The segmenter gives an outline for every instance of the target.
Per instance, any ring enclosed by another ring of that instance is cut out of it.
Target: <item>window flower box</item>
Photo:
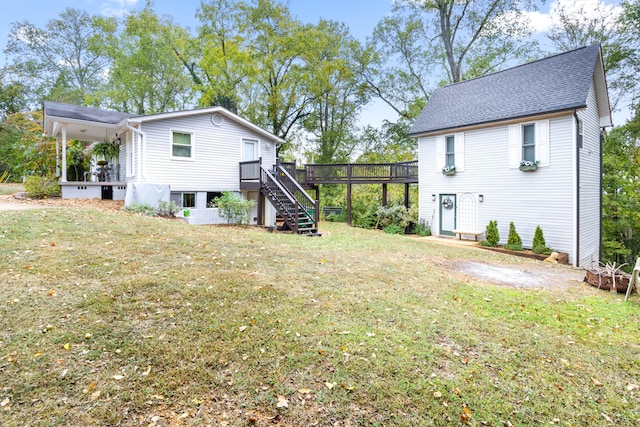
[[[533,162],[531,161],[524,160],[520,162],[519,170],[525,172],[532,172],[536,170],[537,170],[539,161],[535,161]]]
[[[446,166],[442,168],[442,174],[447,176],[451,176],[455,175],[456,171],[455,165],[450,165],[452,166]]]

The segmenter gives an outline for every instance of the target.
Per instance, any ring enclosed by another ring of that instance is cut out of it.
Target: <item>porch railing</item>
[[[417,182],[418,176],[418,161],[410,161],[412,162],[390,163],[358,164],[318,164],[306,165],[304,171],[305,171],[304,182],[309,184],[322,183],[359,182]]]

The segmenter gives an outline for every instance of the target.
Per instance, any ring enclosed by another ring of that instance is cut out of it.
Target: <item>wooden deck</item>
[[[306,165],[301,169],[296,169],[295,163],[282,163],[283,167],[291,174],[295,174],[297,181],[303,185],[308,185],[312,186],[320,184],[345,184],[349,183],[356,184],[403,184],[418,183],[418,161],[410,161],[412,162],[390,163],[352,164],[316,164]]]

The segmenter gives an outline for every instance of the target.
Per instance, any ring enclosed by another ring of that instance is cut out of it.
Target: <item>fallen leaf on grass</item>
[[[141,375],[144,376],[148,376],[151,370],[151,366],[148,366],[147,370],[142,373]]]
[[[288,404],[289,404],[288,400],[283,396],[282,395],[278,395],[277,398],[278,400],[276,406],[278,408],[288,408]]]
[[[240,332],[242,332],[247,329],[247,326],[242,326],[239,328]]]
[[[592,383],[596,386],[600,386],[603,384],[600,381],[595,378],[592,377],[591,379]]]
[[[334,388],[336,385],[336,383],[326,382],[325,381],[325,386],[330,390]]]
[[[442,397],[442,393],[438,391],[435,391],[433,394],[433,396],[437,398],[441,398]]]
[[[69,350],[70,348],[70,343],[67,343],[63,345],[63,347],[65,350]]]
[[[0,401],[0,407],[3,407],[7,405],[8,403],[9,405],[10,400],[9,398],[5,398],[1,403]]]
[[[99,399],[101,392],[99,390],[93,393],[92,393],[91,397],[91,401],[95,401]]]
[[[303,388],[298,390],[298,392],[301,394],[308,394],[312,391],[308,388]]]
[[[460,416],[461,421],[465,423],[470,423],[472,415],[470,410],[466,407],[463,407],[463,412]]]
[[[636,389],[640,388],[638,385],[633,384],[629,383],[631,384],[628,384],[626,388],[628,391],[632,391]]]
[[[336,333],[339,335],[346,335],[350,334],[350,331],[345,331],[347,330],[340,332]]]
[[[114,375],[112,378],[115,380],[121,380],[125,378],[125,376],[123,375]]]

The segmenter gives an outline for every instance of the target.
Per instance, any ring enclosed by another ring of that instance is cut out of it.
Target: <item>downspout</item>
[[[146,142],[146,134],[142,131],[133,127],[129,121],[127,121],[126,128],[139,135],[137,143],[138,158],[137,173],[137,182],[142,182],[142,164],[143,160],[142,147],[142,141],[145,140]]]
[[[578,141],[581,137],[579,133],[579,118],[575,109],[574,108],[573,114],[575,121],[574,135],[575,149],[575,171],[576,193],[575,204],[576,202],[575,221],[575,257],[574,266],[579,267],[580,261],[580,150],[582,146],[582,141]]]
[[[605,134],[604,128],[602,128],[600,134],[600,159],[599,170],[600,186],[599,195],[600,199],[599,216],[600,219],[599,224],[600,228],[599,233],[598,262],[602,261],[603,245],[603,168],[604,154],[603,149]]]

